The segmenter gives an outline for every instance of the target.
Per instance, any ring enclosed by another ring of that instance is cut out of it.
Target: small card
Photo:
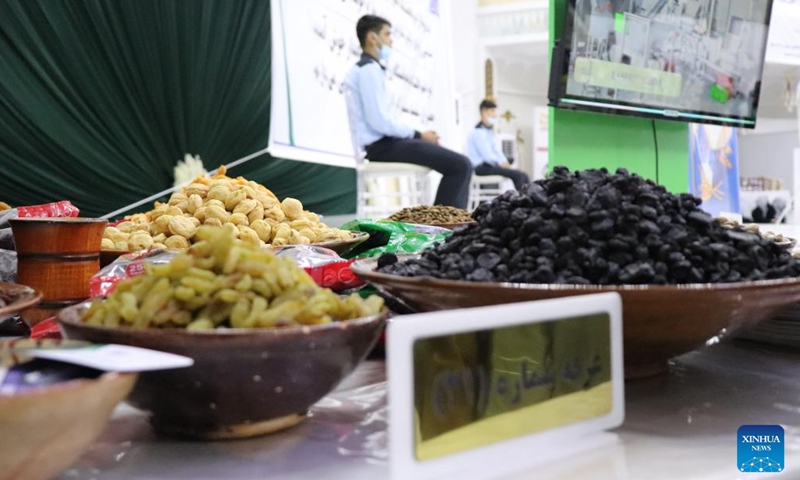
[[[164,352],[123,345],[89,345],[77,347],[38,349],[25,350],[25,353],[36,358],[54,360],[104,371],[113,372],[139,372],[190,367],[195,362],[191,358]]]
[[[392,480],[423,480],[455,478],[467,470],[470,478],[488,478],[529,468],[532,464],[554,462],[598,446],[608,437],[603,432],[621,425],[624,418],[621,299],[615,292],[566,298],[394,317],[387,328],[387,345],[390,415],[390,468]]]

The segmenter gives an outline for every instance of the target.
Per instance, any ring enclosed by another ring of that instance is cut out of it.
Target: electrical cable
[[[659,167],[659,152],[657,134],[656,122],[654,118],[652,121],[652,125],[654,144],[655,153],[656,171],[656,177],[655,179],[657,184],[660,184],[659,177],[660,168]]]

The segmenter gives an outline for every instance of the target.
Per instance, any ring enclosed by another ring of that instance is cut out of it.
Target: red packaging
[[[90,297],[105,296],[109,295],[114,289],[117,283],[122,280],[140,275],[145,273],[145,263],[162,264],[169,263],[179,252],[160,249],[154,249],[146,251],[136,252],[123,255],[119,257],[113,262],[102,269],[90,279]]]
[[[30,332],[30,338],[35,340],[46,339],[62,339],[62,334],[54,317],[51,317],[33,326]]]
[[[305,245],[282,246],[274,251],[280,257],[290,257],[302,268],[306,271],[319,286],[336,291],[343,291],[361,286],[365,283],[351,272],[350,265],[356,260],[345,260],[332,250],[320,247]]]
[[[80,212],[78,208],[73,205],[68,201],[61,201],[58,202],[40,205],[19,207],[17,209],[18,217],[23,218],[27,217],[50,218],[77,217]]]

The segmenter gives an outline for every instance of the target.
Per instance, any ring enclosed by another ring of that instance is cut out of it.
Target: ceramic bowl
[[[369,238],[369,234],[364,232],[352,232],[352,237],[344,240],[336,240],[325,242],[314,243],[313,246],[317,246],[327,248],[342,256],[349,252]],[[101,268],[110,264],[122,255],[130,253],[130,251],[114,250],[102,250],[100,253],[100,262]]]
[[[535,284],[488,283],[404,277],[376,272],[376,258],[355,262],[351,267],[353,272],[386,294],[397,298],[416,311],[422,312],[503,304],[606,292],[618,292],[623,299],[624,355],[626,378],[644,377],[663,372],[666,368],[668,359],[700,347],[722,334],[730,334],[750,328],[800,301],[800,278],[723,284],[693,284],[669,286],[591,286]],[[413,256],[400,256],[402,261]]]
[[[131,390],[137,378],[136,374],[123,374],[107,373],[95,379],[78,379],[41,387],[31,391],[0,397],[0,480],[45,480],[71,465],[81,455],[102,432],[114,408]],[[0,341],[0,351],[4,347]]]
[[[209,440],[242,438],[265,434],[293,426],[303,420],[309,407],[335,388],[363,359],[379,338],[388,313],[369,317],[324,325],[268,329],[235,329],[200,331],[92,327],[79,321],[89,304],[85,303],[61,311],[57,319],[66,337],[100,343],[125,344],[184,355],[194,359],[194,367],[176,370],[143,373],[128,402],[153,414],[152,421],[155,428],[164,433]]]

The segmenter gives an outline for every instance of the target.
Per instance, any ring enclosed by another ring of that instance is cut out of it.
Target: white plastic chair
[[[387,162],[369,162],[357,135],[356,105],[357,99],[349,89],[345,87],[344,92],[347,108],[348,120],[357,174],[357,218],[383,218],[403,208],[427,204],[430,202],[430,169],[412,164]]]
[[[498,175],[491,175],[481,176],[473,174],[471,185],[468,210],[472,213],[481,203],[490,201],[509,190],[514,188],[513,181],[505,177]]]

